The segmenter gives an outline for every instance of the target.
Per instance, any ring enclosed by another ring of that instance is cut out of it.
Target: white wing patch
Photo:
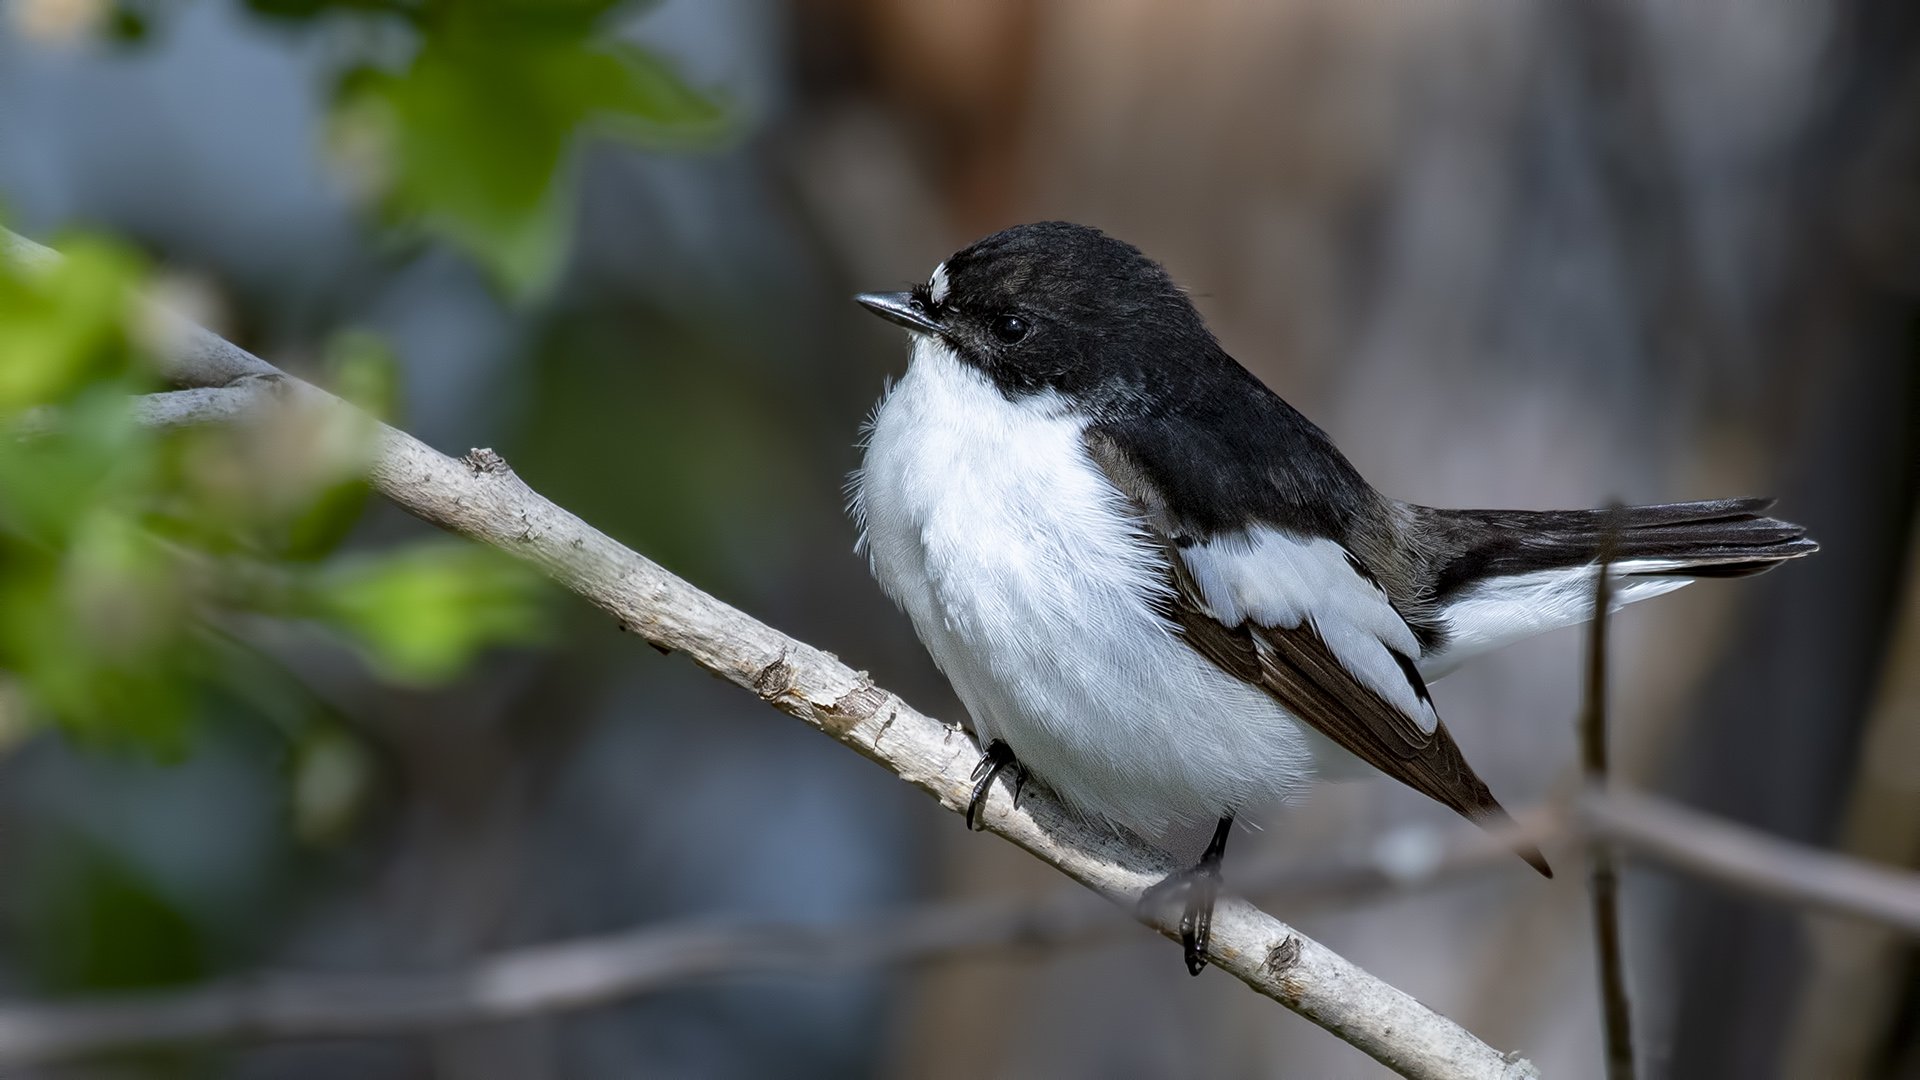
[[[935,306],[942,304],[945,300],[950,288],[946,265],[944,261],[935,268],[929,280],[930,299]]]
[[[1188,547],[1181,552],[1212,616],[1232,628],[1250,619],[1263,626],[1293,629],[1308,621],[1347,671],[1431,734],[1439,722],[1432,705],[1420,697],[1394,653],[1413,661],[1421,655],[1419,642],[1380,588],[1360,572],[1340,543],[1324,538],[1300,539],[1263,526]]]
[[[1494,578],[1477,585],[1443,609],[1449,632],[1444,648],[1420,661],[1420,672],[1430,680],[1446,675],[1467,660],[1543,632],[1588,621],[1592,616],[1596,566],[1588,565]],[[1687,564],[1679,560],[1641,559],[1613,563],[1611,573],[1616,582],[1609,608],[1614,612],[1630,603],[1671,592],[1691,582],[1692,578],[1636,576],[1681,569]]]

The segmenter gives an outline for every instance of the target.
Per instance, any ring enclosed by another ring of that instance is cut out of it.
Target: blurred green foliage
[[[12,412],[34,404],[63,400],[98,381],[128,376],[130,355],[125,336],[128,308],[127,288],[141,275],[141,264],[128,250],[97,237],[78,237],[66,246],[66,259],[36,275],[0,274],[0,311],[7,315],[0,323],[0,411]]]
[[[287,414],[224,426],[158,432],[135,422],[132,397],[157,383],[141,343],[134,293],[145,271],[134,252],[99,237],[77,237],[61,246],[72,254],[49,267],[0,266],[0,542],[0,665],[29,711],[97,744],[137,744],[164,755],[184,752],[186,728],[204,689],[236,683],[235,665],[261,662],[256,655],[216,646],[240,614],[315,620],[337,631],[384,678],[415,685],[449,680],[489,645],[537,640],[544,626],[540,582],[531,570],[489,549],[440,541],[377,553],[334,553],[360,513],[365,490],[357,477],[371,426],[315,414]],[[394,404],[391,355],[360,334],[338,343],[330,367],[348,391],[378,408]]]
[[[524,294],[551,280],[565,251],[572,215],[569,165],[580,135],[594,133],[641,145],[688,147],[715,140],[726,128],[726,112],[713,96],[694,91],[662,57],[614,35],[614,24],[637,5],[609,0],[247,0],[260,15],[299,25],[339,16],[372,21],[390,34],[368,36],[369,51],[339,73],[328,141],[336,164],[356,191],[379,202],[390,224],[427,229],[463,249],[511,291]],[[406,60],[395,62],[387,45],[396,33],[406,39]]]
[[[490,550],[445,540],[384,550],[345,550],[370,499],[361,472],[368,428],[302,416],[162,432],[135,423],[134,397],[164,389],[149,356],[148,327],[131,298],[150,272],[138,252],[105,236],[77,234],[58,241],[64,260],[30,269],[0,260],[0,754],[28,731],[53,725],[89,749],[132,749],[170,764],[213,742],[234,717],[275,747],[290,834],[313,845],[339,841],[363,818],[382,765],[376,750],[257,642],[262,621],[320,627],[362,658],[370,677],[413,688],[454,679],[487,647],[540,641],[550,625],[546,586],[522,565]],[[330,97],[321,137],[337,176],[368,206],[383,238],[443,240],[468,255],[510,294],[536,295],[562,265],[573,223],[572,182],[585,138],[682,149],[712,144],[732,130],[724,102],[690,87],[665,59],[619,35],[642,5],[611,0],[240,0],[252,13],[301,35],[325,39]],[[101,837],[63,836],[46,862],[25,868],[2,919],[43,988],[62,991],[150,986],[200,978],[219,963],[221,924],[160,887]],[[653,522],[689,515],[680,535],[728,535],[727,507],[711,493],[748,477],[756,506],[773,516],[796,478],[764,472],[782,406],[764,393],[741,409],[677,410],[671,401],[722,401],[740,373],[718,362],[662,386],[629,387],[659,427],[644,445],[664,455],[691,426],[711,442],[706,475],[647,469],[641,477]],[[323,340],[317,374],[329,388],[384,421],[402,419],[398,360],[380,337],[347,328]],[[162,39],[179,0],[120,0],[96,31],[135,50]],[[694,564],[716,555],[686,540],[666,547]],[[591,414],[614,404],[602,390]]]
[[[15,919],[31,965],[43,989],[57,994],[89,990],[127,990],[187,982],[205,975],[205,950],[195,923],[131,866],[114,853],[77,837],[67,837],[56,865],[35,876],[36,887]]]
[[[441,683],[459,674],[479,650],[494,643],[537,641],[543,624],[539,598],[530,590],[526,567],[486,548],[454,542],[421,544],[381,555],[337,559],[307,578],[304,593],[315,616],[342,630],[360,646],[373,668],[391,681],[415,685]]]
[[[324,380],[332,391],[377,419],[388,421],[397,421],[402,408],[399,361],[387,343],[377,335],[361,330],[349,329],[334,335],[325,346],[323,362]]]
[[[305,726],[288,761],[291,819],[295,835],[311,844],[327,844],[345,838],[366,808],[377,771],[369,748],[344,727],[333,723],[313,723]]]

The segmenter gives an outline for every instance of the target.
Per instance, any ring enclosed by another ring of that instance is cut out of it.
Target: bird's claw
[[[1180,925],[1182,943],[1185,962],[1190,975],[1197,976],[1207,965],[1206,953],[1210,943],[1211,923],[1221,880],[1218,865],[1211,868],[1199,867],[1192,871]]]
[[[1003,740],[993,739],[988,745],[971,775],[971,779],[975,781],[965,815],[966,826],[970,831],[976,829],[976,822],[984,808],[994,780],[1001,770],[1010,766],[1015,770],[1013,784],[1013,803],[1017,809],[1026,777],[1011,748]]]
[[[1221,882],[1218,866],[1208,867],[1205,863],[1170,874],[1148,889],[1140,902],[1143,912],[1164,910],[1178,898],[1182,905],[1179,928],[1185,963],[1190,974],[1197,976],[1207,965],[1206,953],[1210,942],[1211,921]]]
[[[1212,919],[1221,883],[1221,869],[1225,845],[1233,820],[1230,815],[1220,821],[1212,840],[1195,866],[1171,874],[1147,890],[1142,899],[1143,908],[1153,907],[1170,899],[1175,890],[1183,893],[1184,902],[1179,926],[1185,962],[1190,975],[1197,976],[1206,967]]]

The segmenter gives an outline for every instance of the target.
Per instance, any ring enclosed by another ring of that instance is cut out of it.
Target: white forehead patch
[[[949,289],[949,284],[946,266],[944,262],[937,266],[929,281],[930,297],[933,304],[938,305],[944,302]]]

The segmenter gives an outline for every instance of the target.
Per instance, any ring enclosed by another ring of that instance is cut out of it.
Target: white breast
[[[1049,393],[1011,401],[941,343],[916,335],[912,366],[876,410],[863,469],[855,477],[854,500],[872,570],[884,589],[901,606],[971,714],[981,739],[1004,738],[1026,765],[1073,805],[1152,835],[1177,823],[1199,823],[1294,792],[1311,776],[1313,757],[1304,728],[1264,693],[1224,674],[1178,639],[1153,606],[1164,585],[1159,554],[1128,517],[1125,502],[1090,460],[1082,443],[1083,424]]]

